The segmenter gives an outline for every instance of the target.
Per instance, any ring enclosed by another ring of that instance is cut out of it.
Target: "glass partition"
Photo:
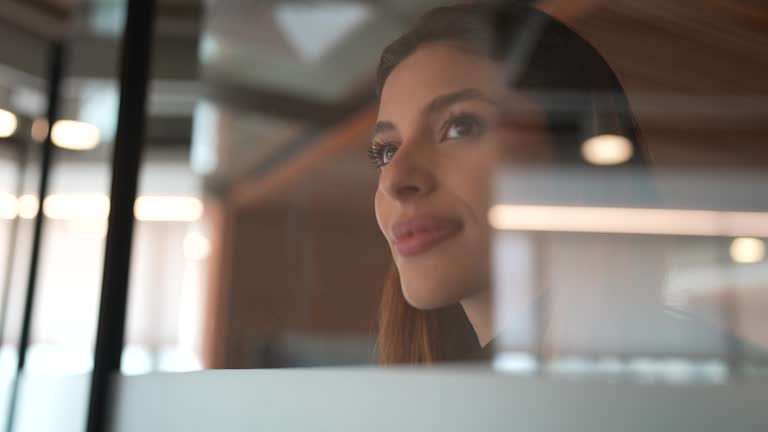
[[[556,385],[577,377],[586,388],[606,378],[656,384],[647,394],[665,393],[667,384],[713,384],[726,394],[734,383],[756,383],[768,366],[766,332],[766,164],[768,7],[753,1],[627,0],[479,2],[411,1],[333,1],[157,0],[143,159],[138,180],[125,327],[120,370],[121,389],[148,389],[134,383],[182,383],[157,372],[365,365],[377,376],[379,366],[406,365],[425,375],[433,365],[458,373],[448,380],[496,380],[499,388],[521,382],[506,374],[545,377]],[[28,285],[35,215],[44,219],[26,365],[16,401],[17,429],[27,427],[35,406],[56,403],[59,389],[74,382],[72,428],[79,428],[93,362],[110,198],[111,163],[120,99],[116,74],[127,1],[42,2],[0,10],[0,355],[0,410],[16,406],[1,398],[12,394]],[[44,122],[47,53],[51,41],[62,41],[68,51],[59,123]],[[56,145],[48,197],[39,197],[41,144],[49,130]],[[228,386],[233,375],[215,375],[215,385]]]
[[[514,315],[511,333],[539,339],[526,341],[527,355],[505,357],[523,369],[537,366],[552,344],[570,346],[609,370],[624,370],[634,359],[681,368],[681,357],[696,353],[707,376],[724,377],[733,365],[731,339],[710,325],[682,317],[684,305],[697,303],[714,327],[731,306],[724,296],[695,301],[686,285],[718,275],[752,273],[763,264],[734,264],[728,248],[745,248],[755,255],[763,242],[759,234],[681,236],[672,228],[662,236],[636,233],[636,215],[591,215],[598,230],[618,216],[627,222],[619,232],[602,235],[488,230],[491,206],[552,195],[536,218],[556,218],[548,209],[571,205],[654,209],[742,211],[736,195],[755,192],[765,180],[754,176],[768,161],[759,144],[764,137],[765,91],[756,59],[765,54],[753,41],[767,38],[759,25],[763,8],[753,4],[735,9],[711,2],[693,9],[683,0],[671,3],[589,2],[570,5],[557,1],[523,2],[499,8],[474,5],[449,8],[418,18],[442,2],[212,2],[206,6],[199,45],[201,97],[195,110],[190,165],[200,180],[207,212],[211,210],[207,279],[203,286],[202,365],[207,368],[240,368],[460,360],[490,364],[504,317]],[[521,284],[553,285],[548,303],[529,304],[502,293]],[[565,369],[587,360],[562,353]],[[390,47],[380,64],[382,49],[414,27],[416,31]],[[742,174],[753,180],[730,184],[729,176]],[[709,190],[713,209],[696,200]],[[670,320],[681,324],[673,329],[662,324]],[[393,265],[400,280],[391,279]]]

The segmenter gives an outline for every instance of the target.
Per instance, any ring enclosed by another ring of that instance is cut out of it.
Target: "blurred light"
[[[66,195],[65,194],[47,196],[43,204],[43,211],[47,218],[62,220],[103,220],[108,217],[110,209],[110,201],[106,196],[100,195]]]
[[[581,149],[583,158],[591,164],[604,166],[621,164],[630,160],[633,154],[633,147],[631,142],[626,138],[619,135],[606,134],[596,136],[589,139],[584,142]]]
[[[100,137],[100,133],[97,127],[91,124],[87,123],[70,120],[60,120],[54,123],[51,133],[51,137],[54,144],[59,147],[66,149],[79,151],[92,149],[99,144]]]
[[[17,117],[12,113],[8,111],[0,109],[0,138],[6,138],[12,136],[15,132],[18,124]]]
[[[606,357],[597,360],[593,366],[595,372],[605,374],[620,374],[625,372],[626,365],[624,363],[620,358],[612,357]]]
[[[735,238],[731,244],[730,249],[730,253],[732,260],[736,263],[746,264],[755,263],[759,263],[765,259],[766,251],[765,243],[761,240],[756,238]]]
[[[297,3],[279,3],[274,10],[274,21],[287,42],[302,59],[309,62],[318,60],[328,53],[370,17],[370,7],[359,2],[329,2]]]
[[[88,23],[93,33],[102,36],[114,36],[122,34],[126,18],[127,8],[124,1],[97,1],[88,6],[90,13],[88,17]]]
[[[204,369],[201,361],[197,355],[191,352],[177,349],[163,349],[159,351],[157,370],[165,372],[189,372]]]
[[[83,374],[92,370],[93,360],[92,362],[93,355],[88,348],[76,346],[69,346],[61,344],[44,344],[38,343],[28,348],[28,358],[25,373],[32,375],[41,375],[54,376]]]
[[[594,362],[582,357],[567,357],[552,361],[547,365],[547,370],[552,373],[567,375],[586,375],[590,373],[595,373],[594,366]]]
[[[0,219],[6,219],[11,220],[17,217],[18,209],[19,206],[17,198],[13,195],[6,193],[2,193],[0,196]]]
[[[206,259],[209,256],[211,248],[209,239],[198,233],[188,233],[184,240],[184,255],[187,260],[198,261]]]
[[[670,358],[660,362],[659,369],[665,379],[671,382],[683,382],[690,381],[694,374],[695,370],[695,366],[693,362],[688,360],[682,359]]]
[[[38,212],[39,206],[39,201],[37,197],[33,195],[26,194],[21,196],[18,200],[18,214],[21,218],[26,219],[31,219],[35,218]]]
[[[134,208],[135,218],[141,221],[195,221],[201,218],[203,211],[203,204],[199,199],[190,197],[157,197],[145,196],[137,198]]]
[[[106,223],[110,210],[110,201],[107,196],[101,195],[53,194],[45,198],[43,205],[43,211],[46,217],[58,220],[87,220],[104,222],[99,229],[100,235],[105,235],[107,227]],[[199,220],[203,213],[203,203],[197,198],[180,196],[158,197],[143,196],[137,198],[134,208],[134,212],[136,219],[143,221],[189,222]],[[17,199],[12,194],[0,194],[0,219],[12,219],[17,216],[26,219],[32,219],[37,215],[39,204],[37,197],[29,194],[24,195]],[[193,238],[189,241],[185,240],[185,252],[189,242],[190,248],[198,253],[190,253],[190,256],[207,256],[208,251],[202,252],[208,247],[208,241],[202,234],[195,234],[199,238]]]
[[[191,166],[194,172],[199,175],[207,175],[211,174],[216,170],[218,163],[218,152],[215,144],[219,141],[217,133],[220,117],[219,111],[210,103],[206,101],[197,102],[194,112],[193,119],[192,144],[190,155]]]
[[[702,377],[710,380],[716,382],[721,382],[725,381],[728,377],[728,369],[727,365],[720,360],[712,360],[707,362],[703,362],[700,366],[700,373]]]
[[[497,205],[489,210],[488,219],[493,228],[501,230],[559,232],[575,232],[641,234],[739,237],[744,236],[768,237],[768,213],[752,212],[729,212],[700,210],[636,208],[617,208],[557,206]]]
[[[153,357],[150,349],[144,346],[128,345],[123,348],[121,359],[121,372],[126,375],[138,375],[152,372],[153,368]]]
[[[507,373],[523,375],[529,375],[535,373],[538,367],[538,363],[534,356],[525,352],[500,352],[495,355],[493,361],[493,368],[498,371]]]
[[[119,106],[119,89],[113,82],[101,80],[87,80],[81,85],[79,98],[81,102],[76,116],[80,121],[93,126],[99,131],[99,139],[95,141],[109,142],[114,140],[116,132],[117,126]],[[156,91],[153,87],[153,92]]]
[[[108,232],[109,224],[107,219],[103,219],[105,220],[99,222],[99,223],[95,228],[97,236],[101,239],[105,239],[107,236]]]
[[[33,121],[31,129],[31,135],[34,140],[39,143],[44,142],[47,136],[49,128],[49,123],[47,119],[43,118],[38,118]]]

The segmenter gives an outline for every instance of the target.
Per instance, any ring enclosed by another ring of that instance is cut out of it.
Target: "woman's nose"
[[[437,180],[430,159],[425,149],[410,148],[401,146],[392,161],[383,167],[379,180],[379,189],[391,198],[397,201],[404,202],[420,198],[431,194],[437,186]]]

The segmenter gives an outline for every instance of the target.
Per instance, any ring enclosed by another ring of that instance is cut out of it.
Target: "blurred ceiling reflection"
[[[217,194],[235,189],[240,197],[264,197],[264,192],[242,193],[243,190],[269,191],[270,198],[280,200],[287,196],[265,186],[273,177],[314,178],[312,187],[320,190],[341,183],[352,189],[350,195],[366,201],[376,177],[368,168],[364,150],[366,113],[375,111],[374,72],[380,48],[410,25],[423,11],[445,2],[435,0],[335,1],[173,0],[159,0],[148,144],[187,150],[192,140],[192,120],[195,115],[195,142],[192,161],[198,172],[207,176],[208,190]],[[626,87],[652,161],[657,164],[766,165],[768,156],[763,140],[768,117],[768,82],[764,79],[768,54],[768,4],[752,0],[613,0],[541,0],[539,6],[574,27],[603,53]],[[0,105],[31,121],[42,113],[44,97],[43,64],[45,46],[39,35],[69,34],[71,48],[66,116],[98,125],[104,141],[112,140],[114,125],[92,114],[115,110],[117,46],[125,0],[9,0],[0,4]],[[346,145],[329,152],[316,150],[329,165],[307,162],[297,168],[288,162],[325,142],[329,131],[349,131]],[[102,157],[109,145],[94,149],[93,158]]]

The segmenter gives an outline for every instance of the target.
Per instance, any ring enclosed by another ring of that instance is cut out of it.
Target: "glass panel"
[[[380,432],[411,429],[416,423],[422,431],[456,432],[477,429],[507,431],[510,425],[529,430],[548,432],[563,431],[564,420],[569,422],[568,430],[576,432],[642,430],[647,426],[682,432],[715,432],[734,428],[740,431],[761,432],[768,418],[764,408],[764,380],[703,388],[684,386],[654,386],[629,383],[523,379],[476,368],[442,368],[420,369],[396,367],[378,369],[356,368],[321,368],[286,371],[224,371],[178,374],[158,374],[142,377],[118,377],[119,387],[112,430],[117,432],[182,430],[193,432],[215,430],[277,430],[295,432],[318,429],[345,431],[362,430]],[[461,414],[445,415],[446,407],[460,407]],[[594,415],[597,406],[605,415]]]
[[[504,371],[560,375],[628,377],[653,382],[721,382],[763,372],[768,354],[764,322],[756,318],[766,306],[760,287],[765,284],[766,201],[764,197],[766,154],[758,143],[765,138],[765,85],[753,73],[763,67],[750,60],[765,55],[765,49],[738,42],[745,34],[763,41],[768,35],[750,20],[763,15],[765,8],[743,2],[739,13],[714,1],[693,12],[686,1],[632,5],[627,2],[598,3],[582,10],[559,8],[555,2],[543,6],[589,41],[617,74],[623,88],[604,74],[606,66],[566,30],[555,40],[551,26],[534,27],[540,45],[511,51],[529,60],[518,67],[514,56],[506,59],[513,93],[505,98],[502,120],[510,139],[500,141],[503,159],[494,181],[495,197],[489,215],[494,234],[495,365]],[[547,59],[570,42],[573,49],[559,57],[559,71],[567,70],[577,52],[578,75],[545,74]],[[546,128],[550,154],[532,154],[517,143],[540,143],[542,126]],[[718,68],[715,58],[731,58],[733,68]],[[704,23],[722,23],[715,29]]]
[[[86,416],[88,379],[82,374],[91,370],[95,337],[109,200],[109,165],[118,105],[115,76],[119,39],[97,32],[85,22],[95,4],[84,3],[58,4],[46,9],[39,4],[28,6],[28,21],[19,18],[13,10],[3,11],[3,19],[21,24],[9,28],[19,32],[3,39],[4,49],[14,45],[24,50],[6,50],[9,75],[21,77],[9,82],[11,106],[24,117],[18,137],[26,150],[20,188],[12,190],[18,204],[15,222],[18,230],[11,271],[7,316],[3,329],[3,366],[15,370],[27,290],[34,221],[40,211],[45,218],[41,240],[29,344],[16,398],[13,430],[82,429]],[[47,197],[41,203],[38,197],[42,143],[50,127],[44,119],[47,106],[47,85],[50,48],[49,37],[63,27],[70,29],[66,43],[59,115],[61,120],[52,125],[51,134],[55,146],[50,173]],[[68,410],[66,419],[53,415],[40,420],[41,407],[63,404],[57,382],[77,375],[83,377],[67,396]],[[3,402],[4,410],[12,404]]]
[[[497,205],[491,209],[491,222],[497,230],[495,245],[496,318],[498,327],[517,331],[502,331],[498,337],[496,366],[518,372],[545,371],[557,374],[580,375],[588,374],[627,375],[650,381],[720,381],[762,368],[768,355],[759,317],[764,304],[761,291],[767,277],[761,237],[768,233],[763,190],[764,176],[753,172],[706,174],[696,172],[656,174],[651,182],[643,172],[590,172],[586,170],[524,170],[518,167],[497,177]],[[516,362],[524,351],[538,368],[524,370]],[[633,194],[642,183],[654,188],[654,194]]]
[[[40,145],[39,137],[40,122],[35,120],[44,115],[46,107],[45,83],[47,52],[44,40],[26,33],[18,28],[3,25],[0,32],[0,249],[0,422],[6,423],[11,400],[11,392],[16,373],[18,358],[18,346],[29,274],[29,264],[34,216],[37,210],[37,191],[39,187]]]
[[[728,370],[761,368],[764,343],[734,360],[734,341],[720,330],[732,308],[754,328],[765,328],[753,319],[764,303],[756,299],[741,307],[743,290],[703,300],[682,287],[718,278],[740,285],[760,285],[764,233],[735,236],[715,234],[646,233],[632,212],[620,232],[536,233],[523,229],[493,231],[487,222],[492,204],[636,208],[733,212],[764,212],[761,201],[745,208],[746,199],[766,181],[758,174],[768,162],[764,147],[766,110],[764,68],[765,8],[747,0],[730,7],[721,2],[581,2],[543,1],[496,7],[469,5],[441,9],[420,20],[422,13],[447,2],[247,2],[223,0],[207,4],[199,44],[201,84],[195,108],[190,164],[197,179],[188,182],[204,195],[210,250],[197,307],[205,324],[194,330],[203,368],[242,368],[469,360],[489,365],[496,349],[507,367],[528,373],[542,371],[544,358],[552,371],[684,370],[716,380],[732,376]],[[679,318],[694,302],[708,319]],[[730,248],[760,263],[735,265]],[[383,48],[413,27],[418,31],[390,47],[379,65]],[[598,232],[616,222],[600,213],[595,220]],[[539,291],[517,292],[540,284],[550,287],[547,303]],[[510,196],[492,195],[505,188],[513,188]],[[501,345],[503,337],[523,339]],[[388,273],[394,262],[399,280]]]
[[[86,416],[76,413],[86,413],[88,405],[88,397],[91,381],[91,374],[55,375],[32,374],[24,376],[21,382],[16,410],[15,431],[50,431],[73,432],[86,430]],[[40,415],[41,408],[45,408],[45,415]]]
[[[277,374],[267,371],[119,377],[117,425],[128,430],[156,425],[204,429],[242,419],[256,426],[282,424],[305,430],[307,420],[350,419],[392,431],[404,420],[462,431],[481,424],[509,426],[530,417],[535,430],[561,430],[563,418],[575,418],[573,430],[625,430],[650,421],[659,429],[723,429],[726,424],[761,430],[766,368],[765,240],[766,88],[767,7],[752,1],[649,0],[505,2],[505,6],[464,5],[432,10],[443,1],[217,1],[194,6],[162,1],[150,102],[147,149],[140,181],[123,374],[220,368],[269,368],[364,364],[417,364],[471,362],[473,367],[371,371],[303,370]],[[231,410],[262,396],[274,410]],[[446,406],[460,406],[468,413],[438,424]],[[379,422],[381,395],[399,415]],[[328,417],[340,405],[350,413]],[[594,416],[595,405],[611,415]],[[414,377],[424,384],[411,392]]]
[[[161,2],[158,8],[158,22],[153,49],[156,60],[151,71],[145,149],[139,177],[138,198],[135,207],[136,218],[130,274],[125,344],[122,360],[122,373],[133,375],[160,371],[171,373],[203,369],[203,334],[205,330],[209,256],[211,252],[210,209],[204,191],[203,179],[191,166],[190,157],[194,114],[201,89],[197,78],[198,60],[198,43],[202,5],[197,2]]]

